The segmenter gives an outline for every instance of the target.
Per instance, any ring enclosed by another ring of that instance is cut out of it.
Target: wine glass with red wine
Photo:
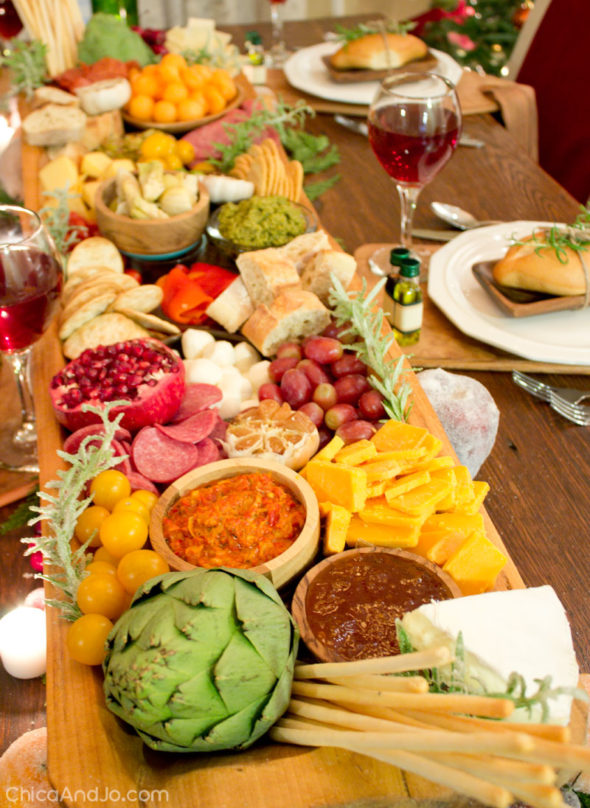
[[[44,334],[57,310],[63,281],[61,261],[51,238],[36,212],[17,206],[0,204],[0,358],[11,366],[16,382],[18,397],[18,417],[5,419],[0,430],[0,466],[14,470],[38,471],[35,417],[30,381],[30,359],[33,345]]]
[[[379,162],[394,181],[399,193],[401,205],[401,245],[410,248],[412,243],[412,221],[420,191],[443,167],[451,157],[458,143],[462,125],[461,108],[454,85],[447,79],[434,73],[404,73],[389,76],[383,80],[369,110],[368,121],[370,144]]]

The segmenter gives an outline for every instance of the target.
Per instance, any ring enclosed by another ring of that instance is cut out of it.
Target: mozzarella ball
[[[198,329],[188,328],[183,334],[181,340],[182,351],[185,359],[192,359],[200,357],[205,347],[215,342],[214,338],[209,332]]]
[[[220,380],[222,376],[222,368],[217,364],[209,359],[201,357],[195,359],[185,360],[184,364],[186,383],[202,383],[216,385]]]
[[[234,365],[240,372],[245,373],[257,362],[260,361],[260,355],[253,346],[246,342],[236,344],[234,350],[235,356]]]
[[[240,411],[242,412],[248,409],[257,407],[260,403],[258,398],[256,397],[243,400],[241,403]]]
[[[234,355],[235,351],[232,343],[225,340],[219,340],[206,346],[201,355],[205,358],[209,359],[223,368],[233,365],[234,361]]]
[[[257,393],[261,385],[269,382],[270,380],[268,369],[270,365],[270,360],[263,360],[252,365],[246,374],[246,376],[250,381],[253,387],[253,391]]]

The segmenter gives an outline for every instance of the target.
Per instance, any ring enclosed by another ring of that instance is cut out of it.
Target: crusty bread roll
[[[236,263],[245,286],[254,305],[269,304],[282,288],[299,284],[299,276],[293,263],[281,255],[276,247],[242,253],[237,257]]]
[[[356,270],[356,262],[353,256],[340,250],[327,249],[319,251],[307,264],[301,277],[302,289],[315,293],[326,306],[329,302],[329,293],[332,286],[332,274],[340,281],[345,289],[348,287]]]
[[[417,37],[410,34],[404,34],[382,33],[378,32],[363,36],[346,43],[330,57],[330,65],[336,69],[349,69],[353,68],[379,70],[400,67],[412,61],[425,57],[428,52],[427,45]]]
[[[73,141],[79,141],[83,135],[87,119],[86,114],[75,105],[66,105],[49,103],[39,109],[35,110],[25,117],[22,123],[22,129],[27,143],[34,146],[51,146],[63,144]]]
[[[330,323],[330,312],[313,293],[295,288],[290,288],[279,295],[268,306],[264,304],[257,307],[242,329],[243,335],[266,357],[273,356],[278,348],[283,342],[300,339],[306,336],[319,333]]]
[[[532,236],[524,239],[522,244],[513,245],[502,259],[496,263],[493,269],[493,278],[499,284],[507,287],[524,289],[559,296],[567,296],[584,294],[586,290],[585,275],[580,258],[576,251],[565,247],[567,262],[560,262],[554,249],[549,246],[540,246],[538,236],[534,241]],[[590,270],[590,249],[582,254]]]
[[[319,229],[312,232],[303,234],[294,238],[286,244],[277,249],[281,256],[293,262],[299,275],[301,275],[304,268],[309,260],[313,259],[319,250],[329,249],[331,245],[329,237],[325,230]]]
[[[236,278],[228,287],[210,303],[206,310],[206,314],[218,323],[230,333],[235,333],[252,314],[255,309],[241,276]]]

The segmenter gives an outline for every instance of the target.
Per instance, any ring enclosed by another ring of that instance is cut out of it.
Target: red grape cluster
[[[294,409],[304,412],[317,427],[320,435],[320,447],[326,444],[335,432],[347,443],[370,438],[379,426],[378,421],[386,416],[382,395],[371,386],[367,378],[368,367],[360,360],[354,351],[346,350],[346,345],[355,340],[353,336],[340,334],[346,328],[331,323],[319,336],[308,337],[301,342],[285,342],[278,349],[276,355],[269,368],[270,382],[261,386],[258,392],[259,400],[270,399],[287,403]]]

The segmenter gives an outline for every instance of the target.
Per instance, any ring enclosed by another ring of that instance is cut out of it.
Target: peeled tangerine
[[[418,376],[421,385],[440,420],[461,464],[467,467],[474,478],[492,449],[496,438],[499,420],[499,411],[491,395],[483,385],[470,377],[449,373],[439,368],[422,371]]]

